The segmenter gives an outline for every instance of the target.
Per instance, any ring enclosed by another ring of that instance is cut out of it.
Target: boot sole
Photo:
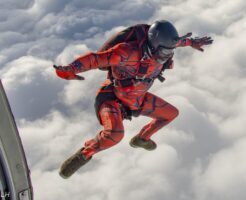
[[[79,168],[70,174],[69,175],[65,175],[63,172],[63,165],[70,159],[74,156],[75,155],[72,156],[66,160],[65,160],[61,166],[59,173],[59,174],[62,178],[67,179],[71,176],[78,170],[88,162],[93,158],[91,157],[86,160],[85,161]],[[78,152],[81,151],[80,149]]]
[[[92,157],[90,158],[82,165],[75,171],[71,174],[67,176],[63,174],[61,169],[60,168],[59,174],[62,178],[67,179],[70,177],[83,166],[88,162],[90,161]]]
[[[67,176],[63,175],[61,171],[60,170],[59,174],[63,179],[67,179],[71,176]]]
[[[129,143],[131,147],[136,148],[142,148],[148,151],[152,151],[156,149],[156,147],[152,149],[144,148],[146,147],[134,145],[132,141],[129,142]]]

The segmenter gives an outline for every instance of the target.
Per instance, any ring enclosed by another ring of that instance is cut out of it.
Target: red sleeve
[[[179,40],[177,44],[176,45],[176,49],[178,47],[182,47],[191,46],[192,42],[191,39],[187,38]]]
[[[93,69],[101,68],[105,68],[109,66],[115,66],[120,64],[123,56],[124,57],[128,55],[125,54],[128,54],[127,48],[127,44],[125,43],[120,43],[122,44],[118,44],[106,51],[99,52],[95,53],[91,52],[82,56],[81,56],[74,61],[70,64],[69,65],[71,72],[75,74]]]

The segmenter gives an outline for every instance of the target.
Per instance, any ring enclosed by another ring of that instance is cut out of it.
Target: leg
[[[118,104],[114,101],[105,101],[101,106],[99,112],[100,117],[104,128],[95,138],[85,142],[85,147],[79,150],[73,155],[66,160],[62,165],[59,173],[64,179],[69,177],[82,166],[86,164],[93,157],[91,156],[100,151],[108,148],[118,143],[123,137],[124,131],[122,115]]]
[[[147,140],[150,140],[151,136],[164,126],[171,122],[172,120],[178,116],[178,112],[177,108],[176,108],[167,102],[160,98],[150,93],[146,93],[142,108],[140,115],[148,116],[149,117],[153,118],[153,119],[150,123],[143,127],[139,134],[138,134],[140,138]]]
[[[100,151],[111,147],[119,142],[120,142],[124,135],[123,119],[119,105],[116,101],[105,101],[101,106],[99,111],[99,115],[101,119],[102,123],[104,127],[104,130],[100,131],[95,138],[92,139],[85,142],[85,145],[83,150],[82,151],[83,155],[87,158],[91,157],[94,154]]]

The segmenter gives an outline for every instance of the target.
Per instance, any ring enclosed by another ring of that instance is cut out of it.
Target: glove
[[[208,45],[212,44],[213,41],[211,37],[210,37],[204,36],[206,37],[198,38],[200,37],[190,38],[191,42],[191,47],[198,50],[203,52],[205,50],[202,48],[200,48],[204,45]]]
[[[59,66],[53,65],[54,69],[55,68],[57,76],[63,79],[70,80],[84,80],[84,77],[74,74],[71,70],[71,67],[69,66]]]

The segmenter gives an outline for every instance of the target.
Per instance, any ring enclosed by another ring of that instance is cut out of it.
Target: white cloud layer
[[[17,121],[31,171],[35,199],[42,200],[74,199],[97,200],[147,200],[151,199],[158,200],[166,199],[173,200],[245,200],[246,170],[246,138],[245,134],[246,106],[245,54],[246,50],[246,0],[224,1],[181,0],[169,1],[126,0],[122,1],[105,0],[101,1],[59,0],[50,1],[46,0],[25,1],[1,0],[0,5],[0,77],[3,81],[15,116]],[[151,23],[158,19],[168,19],[175,24],[181,35],[192,31],[194,36],[210,35],[215,39],[214,44],[205,48],[205,52],[201,53],[188,47],[176,50],[174,70],[165,72],[166,81],[163,85],[157,81],[151,91],[173,104],[180,110],[180,115],[176,120],[153,136],[159,147],[153,152],[130,148],[128,141],[150,120],[145,117],[134,118],[132,122],[124,121],[126,133],[122,142],[108,150],[95,155],[93,160],[70,179],[64,180],[59,177],[58,170],[61,163],[69,156],[82,146],[84,141],[94,136],[100,129],[94,111],[93,104],[96,91],[106,76],[105,72],[96,70],[82,74],[87,79],[83,81],[65,81],[57,78],[52,67],[53,63],[65,65],[79,55],[91,50],[96,51],[110,35],[128,26],[138,23]]]

